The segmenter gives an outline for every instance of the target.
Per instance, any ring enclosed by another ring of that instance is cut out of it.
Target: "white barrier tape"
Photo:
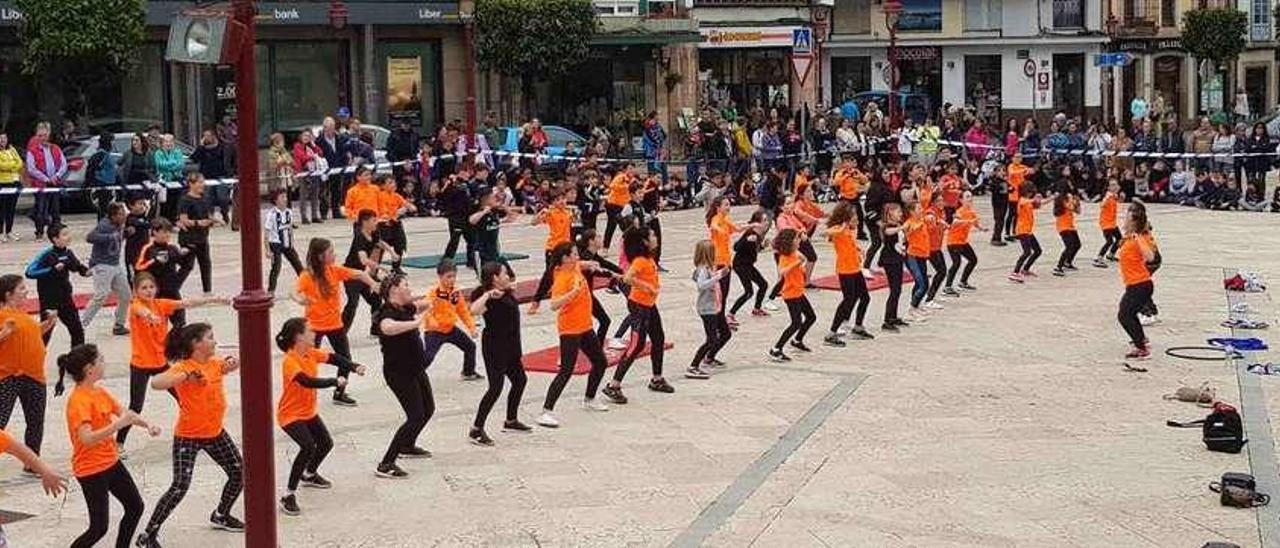
[[[1143,158],[1158,159],[1179,159],[1183,158],[1220,160],[1225,159],[1280,156],[1280,150],[1258,153],[1180,153],[1133,151],[1094,151],[1087,149],[1056,149],[1043,148],[1040,152],[1055,155],[1073,155],[1099,157]],[[78,187],[0,188],[0,195],[110,191],[157,191],[161,186],[173,190],[185,188],[185,184],[176,182],[165,182],[148,185],[121,185]],[[353,174],[361,167],[367,167],[375,172],[391,168],[421,164],[424,159],[409,160],[333,168],[327,170],[292,174],[293,178],[325,177],[342,174]],[[500,157],[512,160],[527,158],[539,160],[559,161],[564,160],[581,160],[582,156],[573,156],[502,151],[472,151],[470,155],[478,154],[489,157]],[[772,161],[814,157],[822,155],[841,155],[859,153],[852,149],[837,149],[824,151],[813,151],[797,154],[781,155],[774,158],[761,158],[737,159],[741,161],[756,160]],[[1005,147],[1001,145],[979,144],[939,139],[935,143],[940,147],[957,147],[967,151],[971,148],[982,148],[1003,153]],[[239,183],[236,177],[205,180],[207,186],[233,186]],[[621,158],[596,158],[596,162],[609,163],[630,162],[640,164],[649,164],[650,160]],[[445,154],[424,158],[430,167],[437,161],[459,158],[458,154]],[[260,177],[260,181],[279,180],[283,176],[272,176]],[[1023,158],[1034,158],[1040,155],[1035,153],[1023,153]],[[727,162],[727,159],[708,160],[703,159],[698,162]],[[688,163],[668,160],[663,160],[658,163]],[[876,143],[888,141],[897,141],[878,137]],[[917,144],[923,141],[912,141]]]

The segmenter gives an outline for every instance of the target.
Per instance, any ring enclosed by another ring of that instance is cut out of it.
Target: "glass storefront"
[[[635,136],[646,112],[645,87],[645,67],[653,63],[650,47],[629,46],[625,47],[595,47],[580,68],[569,71],[570,76],[552,82],[540,81],[535,83],[535,111],[543,122],[566,126],[584,135],[588,135],[593,125],[603,122],[612,132]]]
[[[1001,110],[1002,100],[1002,55],[966,55],[964,59],[965,81],[965,104],[974,107],[979,115],[989,123],[994,122],[997,126],[1002,118]]]
[[[788,59],[789,50],[777,48],[746,48],[742,49],[703,49],[699,51],[699,70],[710,75],[703,92],[703,104],[709,104],[713,101],[720,105],[730,98],[737,106],[740,113],[758,104],[766,108],[775,107],[787,111],[789,103],[791,68]]]
[[[438,42],[380,42],[376,48],[376,77],[380,87],[380,96],[383,100],[381,111],[384,123],[390,128],[403,119],[420,131],[424,128],[437,128],[442,122],[440,108],[440,46]]]
[[[859,56],[855,57],[835,57],[831,59],[831,75],[832,97],[833,103],[837,105],[842,104],[857,94],[871,89],[871,58],[867,56]]]

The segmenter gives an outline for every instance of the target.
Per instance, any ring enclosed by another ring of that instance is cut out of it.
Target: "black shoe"
[[[960,288],[965,290],[972,291],[977,290],[977,288],[976,287],[965,282],[961,282],[958,286]]]
[[[812,350],[808,347],[800,340],[794,340],[790,342],[790,346],[800,351],[805,352],[812,352]]]
[[[1065,272],[1062,267],[1055,267],[1051,272],[1053,276],[1060,277],[1065,277]]]
[[[900,318],[895,318],[891,320],[890,319],[890,323],[899,327],[906,327],[910,325],[910,323],[905,321]]]
[[[144,532],[137,537],[135,544],[136,547],[141,548],[162,548],[156,538],[154,533],[148,533]]]
[[[1003,238],[1005,242],[1011,242],[1018,241],[1016,237],[1012,235],[1007,235]]]
[[[358,405],[356,401],[344,392],[333,392],[332,400],[335,405],[350,407],[354,407]]]
[[[960,293],[952,287],[947,287],[942,290],[942,292],[944,295],[952,297],[959,297]]]
[[[329,489],[332,487],[332,483],[317,473],[310,474],[304,474],[300,479],[300,481],[303,486],[317,489]]]
[[[504,421],[502,428],[507,431],[530,432],[533,428],[517,420]]]
[[[409,458],[431,458],[433,454],[429,451],[415,445],[407,448],[403,448],[399,449],[398,454],[400,457]]]
[[[990,242],[992,246],[1002,247],[1008,245],[1005,241],[996,239],[998,240],[993,240]]]
[[[899,327],[894,323],[886,322],[881,325],[881,330],[887,332],[899,332]]]
[[[240,520],[229,514],[219,515],[216,511],[210,515],[211,526],[216,529],[232,532],[244,532],[244,523]]]
[[[606,385],[600,392],[612,403],[621,405],[627,403],[628,401],[627,397],[623,393],[620,386],[610,386]]]
[[[375,471],[376,477],[391,479],[405,479],[410,475],[394,463],[379,464]]]
[[[468,373],[463,373],[460,378],[464,381],[475,381],[484,379],[485,377],[476,372],[472,372]]]
[[[669,394],[675,391],[673,387],[663,378],[659,378],[655,379],[651,379],[648,385],[648,389],[655,392],[665,393]]]
[[[781,348],[773,348],[768,352],[769,357],[775,362],[782,363],[791,361],[791,358],[784,353]]]
[[[469,432],[468,436],[471,442],[471,443],[482,446],[493,446],[494,442],[485,432],[483,429],[472,427]]]
[[[1068,271],[1076,271],[1079,269],[1073,264],[1068,264],[1063,266],[1064,269]]]
[[[280,499],[280,509],[285,515],[294,516],[300,515],[301,511],[297,504],[295,495],[290,494]]]
[[[870,340],[876,338],[872,334],[867,331],[864,327],[860,326],[855,326],[850,332],[849,336],[859,339],[864,340]]]
[[[112,334],[116,336],[125,336],[130,334],[130,330],[122,325],[115,325],[112,330]]]
[[[832,347],[845,347],[846,343],[836,334],[828,334],[823,341],[824,345]]]

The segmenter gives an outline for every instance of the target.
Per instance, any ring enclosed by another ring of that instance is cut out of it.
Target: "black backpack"
[[[1182,423],[1173,421],[1167,421],[1167,425],[1172,427],[1185,428],[1198,426],[1202,427],[1203,440],[1208,450],[1217,452],[1232,453],[1239,453],[1247,441],[1244,437],[1242,421],[1240,415],[1234,407],[1222,402],[1216,402],[1211,413],[1204,419]]]

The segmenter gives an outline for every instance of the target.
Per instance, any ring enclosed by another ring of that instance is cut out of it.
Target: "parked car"
[[[99,151],[99,137],[95,136],[81,138],[66,147],[64,151],[68,166],[67,175],[65,180],[67,188],[78,188],[83,186],[89,159]],[[118,162],[123,155],[129,148],[135,133],[113,133],[111,156],[113,160]],[[72,211],[89,211],[93,209],[91,203],[85,197],[84,193],[78,192],[64,202],[64,209]],[[175,147],[179,148],[188,157],[196,150],[192,145],[175,140]],[[188,167],[195,166],[189,162]],[[23,203],[30,201],[28,197]]]
[[[900,92],[896,94],[898,106],[906,117],[918,124],[924,122],[933,111],[930,96],[920,93]],[[867,104],[873,101],[877,102],[883,112],[888,116],[888,91],[880,90],[860,92],[853,97],[861,112],[865,113]]]
[[[576,151],[581,152],[587,142],[587,138],[582,136],[571,130],[560,126],[543,125],[542,128],[548,138],[546,153],[556,155],[564,153],[566,146],[572,143]],[[520,137],[520,127],[506,127],[501,130],[506,139],[495,149],[507,152],[518,152],[518,145]]]

